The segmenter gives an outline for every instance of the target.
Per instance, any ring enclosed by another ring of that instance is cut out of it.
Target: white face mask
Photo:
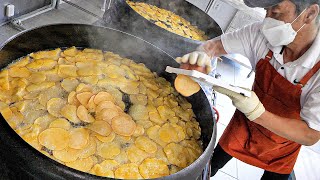
[[[270,44],[275,47],[287,45],[294,41],[295,38],[297,34],[305,25],[305,23],[297,32],[293,29],[292,25],[300,16],[306,9],[291,23],[286,23],[282,21],[277,20],[269,17],[265,18],[261,29],[262,32]]]

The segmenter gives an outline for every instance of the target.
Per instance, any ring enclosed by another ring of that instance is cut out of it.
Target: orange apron
[[[268,171],[283,174],[290,174],[292,171],[298,155],[301,145],[292,141],[286,139],[277,135],[263,127],[247,119],[244,114],[237,110],[236,111],[228,126],[224,132],[219,142],[224,151],[230,155],[242,161]],[[274,67],[269,62],[272,58],[273,52],[270,50],[264,59],[261,59],[256,66],[256,76],[253,89],[266,109],[267,110],[282,117],[296,119],[300,119],[300,112],[301,108],[300,103],[301,89],[307,82],[320,68],[320,62],[310,71],[305,75],[298,85],[294,85],[278,73]]]

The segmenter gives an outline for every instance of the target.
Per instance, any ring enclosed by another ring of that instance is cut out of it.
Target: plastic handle
[[[216,114],[217,115],[216,122],[218,122],[220,117],[219,111],[215,108],[217,107],[212,106],[212,107]]]

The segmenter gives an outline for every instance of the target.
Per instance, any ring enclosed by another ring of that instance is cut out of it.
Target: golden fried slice
[[[77,107],[74,105],[70,105],[68,104],[64,106],[61,110],[61,115],[70,121],[74,123],[79,123],[81,122],[79,118],[77,116]]]
[[[57,60],[59,57],[59,53],[60,55],[61,50],[62,49],[58,48],[57,49],[49,51],[41,51],[34,53],[32,53],[29,55],[35,59],[49,58],[52,59]]]
[[[87,128],[94,132],[95,132],[102,136],[106,136],[111,135],[109,134],[113,131],[112,130],[110,126],[107,122],[103,121],[94,121],[94,122],[87,126]]]
[[[103,110],[104,109],[111,109],[115,108],[116,105],[114,103],[110,101],[103,101],[99,103],[96,108],[96,112],[99,112]]]
[[[158,112],[158,111],[154,112],[149,112],[149,116],[150,120],[151,121],[157,124],[161,124],[160,125],[166,122],[166,119],[163,119]]]
[[[96,164],[90,171],[90,173],[95,175],[100,176],[112,178],[114,178],[114,172],[111,170],[107,170],[100,165],[101,164]]]
[[[39,139],[39,143],[44,146],[51,150],[62,150],[66,148],[68,146],[70,137],[69,132],[63,129],[59,128],[49,128],[40,133],[38,139]]]
[[[69,48],[64,51],[63,52],[64,55],[67,56],[73,57],[77,55],[78,51],[76,47],[74,46],[70,48]]]
[[[115,178],[122,179],[142,179],[142,177],[139,172],[138,165],[134,163],[128,163],[130,164],[125,164],[118,166],[120,167],[115,170]]]
[[[88,143],[89,139],[89,131],[84,128],[74,128],[70,130],[70,136],[69,147],[75,149],[81,149],[85,148]]]
[[[108,109],[106,108],[104,109],[103,109],[100,111],[96,113],[96,119],[99,120],[105,121],[109,123],[110,125],[112,120],[115,117],[120,115],[120,113],[119,113],[117,108],[111,108],[113,109],[108,108]]]
[[[78,159],[74,161],[67,163],[66,162],[66,166],[73,168],[80,171],[87,172],[93,167],[94,163],[93,158],[91,157],[87,157],[89,158]]]
[[[137,104],[133,105],[132,105],[129,110],[129,115],[135,120],[147,120],[149,117],[148,110],[145,106]]]
[[[66,101],[60,98],[53,98],[49,100],[47,104],[47,109],[50,114],[56,117],[60,117],[62,116],[61,113],[60,114],[62,108],[66,105]]]
[[[189,153],[187,149],[185,147],[175,143],[171,143],[164,147],[164,151],[170,163],[182,168],[186,167],[188,165],[188,161]]]
[[[65,78],[61,83],[61,87],[68,92],[74,91],[79,84],[79,81],[75,78]]]
[[[179,142],[185,139],[185,134],[183,128],[175,124],[165,123],[159,130],[159,136],[162,141],[168,143],[175,142]]]
[[[120,154],[120,147],[117,143],[111,142],[107,143],[103,143],[97,147],[97,154],[102,157],[106,159],[111,159]]]
[[[83,106],[87,107],[87,105],[90,99],[93,94],[90,92],[83,92],[76,95],[76,96],[79,101]]]
[[[55,117],[49,114],[47,114],[38,118],[34,121],[34,125],[38,125],[40,128],[40,132],[41,132],[46,129],[47,129],[50,123],[54,120],[55,120]]]
[[[52,59],[37,59],[26,65],[27,68],[33,71],[40,71],[49,70],[53,68],[57,65],[57,61],[56,61]]]
[[[33,73],[29,76],[28,81],[30,81],[31,83],[35,83],[33,84],[44,82],[46,79],[46,75],[42,73]]]
[[[147,158],[140,164],[139,169],[140,174],[144,177],[143,178],[149,179],[154,178],[158,178],[160,177],[169,175],[169,169],[167,165],[164,161],[154,158]]]
[[[96,138],[102,142],[111,142],[115,139],[116,135],[114,132],[112,132],[107,136],[102,136],[98,134],[95,134]]]
[[[137,124],[136,128],[132,136],[137,137],[142,136],[144,134],[145,130],[143,126],[139,124]]]
[[[92,87],[89,85],[82,83],[81,83],[77,86],[76,91],[78,93],[87,92],[91,92],[92,91]]]
[[[22,123],[24,119],[24,116],[20,113],[16,107],[11,107],[13,108],[6,107],[8,108],[4,108],[1,112],[3,116],[10,126],[11,128],[16,129],[20,123]]]
[[[130,162],[139,164],[146,158],[151,156],[151,155],[135,146],[136,145],[132,145],[126,149],[126,151],[128,158]]]
[[[135,141],[135,145],[139,148],[145,151],[146,152],[151,153],[155,153],[157,150],[157,144],[147,137],[145,136],[139,136],[141,137],[137,137],[137,139]]]
[[[27,56],[22,58],[21,59],[14,63],[8,66],[9,68],[14,67],[25,67],[28,63],[29,65],[30,59],[30,58],[31,57]]]
[[[94,103],[94,99],[96,95],[92,95],[88,102],[87,107],[89,112],[95,112],[96,110],[97,105]]]
[[[114,103],[115,101],[114,97],[109,93],[107,92],[100,92],[95,96],[94,101],[94,103],[97,105],[99,105],[100,102],[106,101],[110,101]]]
[[[175,80],[174,85],[177,91],[182,95],[186,97],[188,97],[200,91],[200,87],[199,84],[192,80],[190,77],[183,75],[181,75],[181,74],[177,76]]]
[[[138,94],[134,95],[130,95],[130,100],[132,104],[136,104],[143,105],[143,106],[147,105],[147,96],[142,94]]]
[[[85,122],[91,123],[95,121],[95,119],[83,105],[80,105],[77,109],[77,115],[79,119]]]
[[[80,104],[80,103],[76,96],[77,95],[75,91],[73,91],[69,93],[68,98],[68,103],[71,105],[75,105],[77,108]]]
[[[58,75],[61,77],[76,77],[78,76],[77,72],[78,68],[74,65],[59,65],[58,70]]]
[[[136,123],[134,122],[130,116],[123,114],[122,115],[114,117],[112,120],[111,125],[112,128],[115,133],[124,136],[131,136],[134,132],[136,127]]]
[[[30,76],[31,74],[31,72],[25,67],[13,67],[9,69],[9,75],[12,77],[18,77],[23,78],[23,77],[25,78]]]
[[[32,84],[26,87],[26,90],[29,92],[40,91],[45,90],[55,85],[55,83],[53,82],[45,82],[47,81],[36,84]]]
[[[79,155],[79,150],[67,147],[68,148],[66,148],[62,150],[54,150],[53,152],[53,156],[57,159],[61,161],[66,163],[68,162],[72,162],[78,159]]]
[[[66,95],[66,93],[59,85],[55,85],[55,86],[48,88],[50,89],[45,90],[45,92],[40,92],[40,94],[38,98],[41,105],[44,105],[42,106],[47,107],[47,103],[50,99],[55,98],[60,98],[65,95]]]
[[[148,137],[163,147],[167,145],[167,143],[162,141],[159,136],[159,131],[161,127],[162,126],[156,125],[154,126],[153,126],[149,128],[148,128],[146,132],[147,132]]]
[[[80,81],[81,81],[88,84],[95,85],[98,83],[99,79],[99,77],[95,75],[92,76],[80,77]]]
[[[172,110],[171,109],[171,108],[165,105],[163,106],[159,106],[157,109],[162,119],[166,120],[165,121],[169,119],[170,119],[175,116],[175,112]]]
[[[95,154],[96,152],[97,144],[95,140],[95,138],[91,137],[90,136],[87,146],[80,150],[79,151],[79,155],[78,153],[79,158],[86,158]]]
[[[69,130],[71,126],[69,122],[65,119],[64,118],[61,118],[57,119],[53,121],[49,124],[49,128],[61,128],[67,130]]]

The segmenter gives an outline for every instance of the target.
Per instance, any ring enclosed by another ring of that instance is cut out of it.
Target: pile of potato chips
[[[110,52],[105,52],[95,49],[86,49],[82,50],[72,47],[65,50],[58,49],[33,53],[13,63],[0,72],[0,109],[3,116],[12,128],[27,142],[35,148],[49,157],[65,165],[81,171],[101,176],[123,179],[152,178],[170,175],[186,167],[196,160],[202,153],[200,137],[201,131],[190,104],[176,92],[169,82],[153,73],[143,64],[138,64],[131,60]]]
[[[148,20],[152,22],[158,26],[178,35],[188,38],[201,41],[205,41],[209,39],[208,38],[203,31],[199,29],[188,21],[170,11],[156,7],[156,6],[145,3],[139,2],[133,2],[128,0],[126,1],[130,6],[130,7],[143,17]]]

